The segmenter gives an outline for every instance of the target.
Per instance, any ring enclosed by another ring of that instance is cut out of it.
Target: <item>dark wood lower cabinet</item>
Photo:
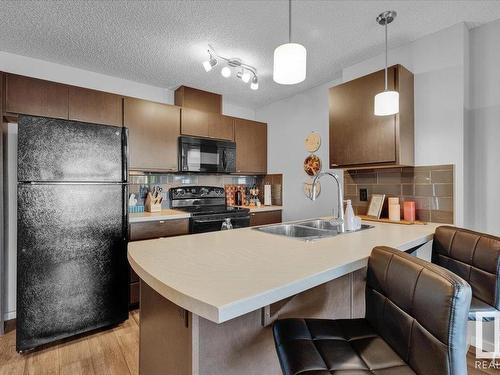
[[[129,225],[129,242],[135,241],[151,239],[163,237],[169,237],[189,234],[189,219],[175,219],[173,220],[163,220],[143,222],[131,223]],[[138,308],[140,296],[139,285],[139,277],[129,265],[129,285],[130,289],[129,296],[129,305],[130,309]]]
[[[282,221],[282,213],[281,209],[276,211],[253,212],[250,215],[250,226],[257,226],[277,223],[281,223]]]
[[[129,241],[136,241],[156,238],[176,236],[179,235],[188,234],[189,230],[189,219],[177,219],[173,220],[166,220],[131,223],[129,229]]]

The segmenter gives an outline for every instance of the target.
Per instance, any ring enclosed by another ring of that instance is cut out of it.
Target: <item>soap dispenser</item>
[[[344,218],[345,228],[346,231],[352,231],[356,230],[356,225],[354,212],[352,206],[351,200],[346,200],[346,206]]]

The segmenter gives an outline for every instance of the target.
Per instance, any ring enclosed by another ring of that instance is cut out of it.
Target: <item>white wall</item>
[[[0,71],[8,72],[47,80],[72,85],[104,91],[168,104],[174,104],[174,91],[167,88],[156,87],[124,79],[50,62],[0,51]],[[223,97],[223,114],[254,120],[255,114],[254,109],[232,104],[230,99]]]
[[[500,236],[500,172],[500,68],[500,20],[493,22],[471,30],[470,35],[470,124],[467,128],[467,136],[466,149],[469,171],[466,198],[470,203],[466,224],[472,228]]]
[[[256,119],[268,123],[268,173],[283,173],[283,199],[284,203],[283,216],[284,220],[291,220],[321,216],[332,215],[332,208],[337,205],[337,192],[334,181],[326,176],[321,179],[321,193],[317,200],[313,202],[304,195],[303,184],[309,178],[303,169],[303,161],[309,154],[304,147],[304,140],[311,131],[318,132],[322,139],[322,144],[320,148],[315,154],[319,156],[323,164],[323,170],[328,170],[329,162],[329,118],[328,89],[339,81],[334,81],[322,85],[286,99],[275,102],[256,111]],[[342,178],[342,171],[337,172]]]
[[[466,121],[466,101],[468,70],[468,30],[464,23],[461,23],[427,36],[389,52],[389,65],[402,64],[414,73],[415,85],[415,165],[428,165],[455,164],[455,190],[454,203],[455,225],[464,225],[464,129]],[[384,67],[384,56],[380,55],[376,57],[347,68],[343,70],[343,82],[371,73]]]

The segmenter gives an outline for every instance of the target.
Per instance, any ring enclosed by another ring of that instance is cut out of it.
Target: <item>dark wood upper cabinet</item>
[[[384,90],[384,70],[332,87],[329,91],[329,137],[330,167],[342,167],[346,168],[386,166],[395,165],[414,165],[414,127],[413,74],[399,64],[388,68],[388,89],[398,91],[400,95],[400,113],[392,116],[374,116],[374,96]]]
[[[224,139],[234,141],[234,120],[232,117],[213,113],[209,113],[208,118],[208,136],[213,138]]]
[[[132,98],[124,98],[124,126],[129,129],[129,169],[156,171],[177,171],[177,161],[178,137],[180,134],[180,109],[179,107]]]
[[[236,173],[253,174],[265,174],[267,171],[267,124],[253,121],[235,118],[234,121],[234,133],[236,145]]]
[[[69,86],[69,119],[71,120],[116,126],[122,126],[122,97],[118,95],[79,87]]]
[[[63,84],[22,76],[11,74],[5,74],[5,112],[16,114],[24,114],[55,118],[68,119],[68,86]]]
[[[174,98],[175,104],[182,107],[196,109],[201,111],[222,114],[222,95],[209,92],[185,86],[180,86],[175,92]]]
[[[181,134],[186,135],[208,137],[209,133],[208,129],[209,119],[209,114],[210,113],[190,108],[181,108]]]

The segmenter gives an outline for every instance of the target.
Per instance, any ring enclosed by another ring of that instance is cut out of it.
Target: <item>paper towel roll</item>
[[[264,204],[265,206],[269,206],[272,204],[271,201],[271,185],[267,184],[265,185],[264,186]]]

